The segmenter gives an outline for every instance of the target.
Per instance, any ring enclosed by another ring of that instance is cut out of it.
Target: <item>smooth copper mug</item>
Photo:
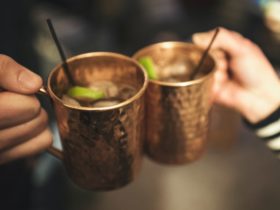
[[[49,151],[56,156],[62,159],[66,168],[68,174],[74,183],[83,188],[93,190],[109,190],[121,187],[132,181],[139,171],[141,165],[142,155],[142,147],[144,135],[144,93],[146,89],[148,80],[145,72],[139,64],[130,58],[120,54],[105,52],[96,52],[79,55],[67,60],[72,76],[76,85],[85,86],[95,81],[106,80],[118,83],[124,83],[130,85],[136,89],[137,93],[130,98],[116,105],[105,107],[89,107],[75,106],[64,104],[61,98],[62,96],[70,86],[61,65],[57,66],[50,74],[48,78],[47,88],[42,88],[41,91],[46,93],[50,96],[53,103],[62,144],[63,152],[51,147]]]
[[[181,82],[167,82],[156,80],[150,80],[146,95],[146,134],[145,151],[151,158],[161,163],[176,164],[188,163],[197,159],[202,155],[205,148],[208,130],[209,112],[211,107],[213,74],[215,66],[215,62],[211,56],[207,56],[196,77],[192,80]],[[204,50],[190,43],[180,42],[162,42],[145,47],[134,54],[133,58],[137,60],[142,57],[147,56],[151,57],[156,68],[160,71],[166,65],[172,66],[177,62],[185,61],[189,66],[187,70],[189,73],[195,69],[201,57]]]

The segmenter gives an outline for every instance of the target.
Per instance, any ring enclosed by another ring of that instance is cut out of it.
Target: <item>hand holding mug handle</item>
[[[45,110],[41,106],[39,101],[34,95],[42,85],[42,79],[37,75],[28,69],[19,64],[11,58],[5,55],[0,55],[0,86],[1,90],[0,95],[0,164],[6,163],[13,160],[34,155],[41,152],[50,147],[52,143],[52,137],[50,129],[48,127],[48,116]]]

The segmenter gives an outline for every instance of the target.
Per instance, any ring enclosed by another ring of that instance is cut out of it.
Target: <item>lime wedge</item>
[[[141,57],[139,60],[139,62],[145,69],[148,75],[149,79],[157,79],[157,75],[155,70],[155,66],[153,61],[151,57],[145,56],[146,57]]]
[[[89,88],[78,86],[73,86],[68,90],[67,95],[75,99],[79,99],[94,100],[101,99],[105,97],[105,95],[103,91],[98,90],[94,90]]]

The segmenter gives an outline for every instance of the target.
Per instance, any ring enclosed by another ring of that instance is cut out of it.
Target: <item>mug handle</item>
[[[63,153],[62,151],[58,149],[53,146],[50,146],[47,150],[47,152],[59,159],[62,160],[63,160]],[[38,92],[39,94],[50,97],[46,87],[44,87],[44,86],[40,88]]]

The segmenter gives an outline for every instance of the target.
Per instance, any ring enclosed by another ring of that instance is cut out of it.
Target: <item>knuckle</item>
[[[243,44],[246,46],[251,47],[255,47],[255,45],[250,39],[246,38],[243,39]]]
[[[39,101],[35,96],[31,96],[30,101],[31,106],[30,107],[30,111],[33,116],[37,116],[41,111],[41,105]]]
[[[34,121],[36,123],[33,127],[36,129],[32,131],[32,132],[34,136],[40,134],[44,132],[48,126],[48,117],[45,111],[41,107],[40,113],[36,118],[36,119],[31,120]]]
[[[33,141],[33,147],[31,147],[28,151],[28,155],[38,154],[39,153],[45,150],[51,146],[53,141],[52,139],[52,135],[50,130],[48,129],[50,128],[46,128],[43,132],[39,134],[40,135],[36,137],[35,141]]]
[[[218,30],[223,33],[229,31],[224,27],[220,26],[219,25]]]
[[[51,129],[48,129],[44,132],[46,132],[43,139],[42,144],[42,149],[46,149],[50,147],[52,145],[53,141],[52,134],[50,130]]]
[[[237,39],[245,39],[242,34],[236,31],[231,31],[232,35]]]
[[[223,34],[224,35],[228,36],[232,35],[232,31],[231,31],[228,29],[224,27],[220,27],[222,26],[218,27],[219,31],[219,33]]]
[[[244,38],[243,41],[242,45],[245,46],[240,49],[244,49],[245,52],[250,52],[248,51],[253,52],[259,52],[261,51],[260,47],[249,39],[248,38]]]
[[[41,109],[42,120],[42,124],[47,125],[48,123],[48,117],[47,112],[43,109]]]

